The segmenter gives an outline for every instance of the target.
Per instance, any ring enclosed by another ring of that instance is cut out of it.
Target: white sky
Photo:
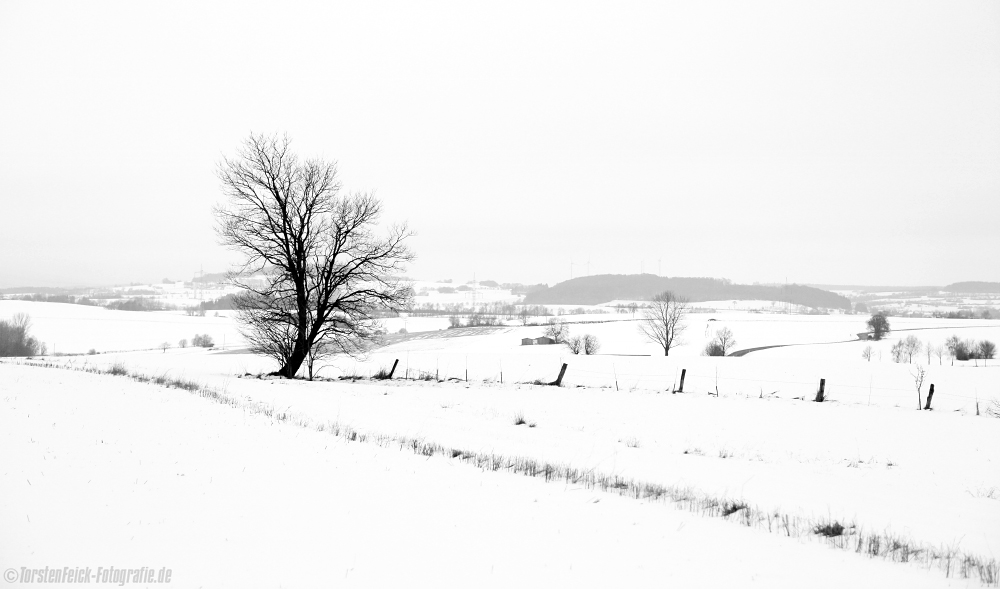
[[[392,220],[407,220],[416,232],[414,277],[556,283],[574,273],[610,273],[658,272],[672,276],[712,276],[751,281],[940,285],[959,280],[1000,280],[1000,2],[831,2],[471,3],[388,3],[16,2],[0,0],[0,286],[102,284],[190,277],[199,269],[222,271],[233,256],[215,242],[210,208],[221,196],[214,166],[250,132],[288,132],[301,155],[338,159],[345,188],[377,190]]]

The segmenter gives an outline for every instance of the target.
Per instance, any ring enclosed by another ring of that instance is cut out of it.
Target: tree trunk
[[[298,344],[292,354],[281,369],[277,373],[277,375],[290,379],[294,378],[306,357],[304,347],[300,348]]]

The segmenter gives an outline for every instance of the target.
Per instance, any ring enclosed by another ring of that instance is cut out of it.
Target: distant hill
[[[599,304],[618,299],[629,300],[648,300],[662,291],[669,290],[693,302],[716,300],[764,300],[785,301],[800,305],[848,310],[852,307],[849,299],[834,293],[802,285],[773,286],[769,285],[739,285],[723,279],[703,278],[662,277],[650,274],[634,275],[597,275],[572,279],[526,295],[524,302],[528,304]]]
[[[1000,293],[1000,283],[996,282],[969,281],[954,283],[946,286],[941,289],[948,292],[967,293],[986,293],[993,294]]]

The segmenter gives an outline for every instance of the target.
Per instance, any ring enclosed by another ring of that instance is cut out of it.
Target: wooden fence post
[[[825,398],[825,379],[821,378],[819,388],[815,398],[815,402],[824,402]]]
[[[935,386],[934,384],[930,384],[930,386],[926,403],[924,410],[931,410],[931,406],[932,398],[934,394]]]
[[[684,385],[686,374],[686,369],[682,369],[681,374],[679,387],[675,393],[678,392],[683,393],[684,391]]]
[[[555,386],[560,386],[567,369],[568,365],[567,363],[563,363],[557,379],[552,384]]]
[[[395,359],[393,366],[388,376],[388,379],[392,379],[395,370],[398,364],[399,360],[400,359]]]

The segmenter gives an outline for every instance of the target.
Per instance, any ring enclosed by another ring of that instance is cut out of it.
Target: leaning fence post
[[[815,398],[815,402],[824,402],[825,398],[825,379],[821,378],[819,388]]]
[[[561,386],[561,383],[567,369],[568,365],[567,363],[563,363],[561,368],[557,379],[552,384],[555,386]]]
[[[398,364],[399,360],[400,359],[395,359],[393,366],[388,376],[388,379],[392,379],[395,370]]]
[[[930,384],[930,386],[926,403],[924,410],[931,410],[931,404],[932,398],[934,394],[935,386],[934,384]]]
[[[683,393],[684,385],[686,374],[686,369],[682,369],[681,373],[680,382],[679,388],[674,393],[678,392]]]

